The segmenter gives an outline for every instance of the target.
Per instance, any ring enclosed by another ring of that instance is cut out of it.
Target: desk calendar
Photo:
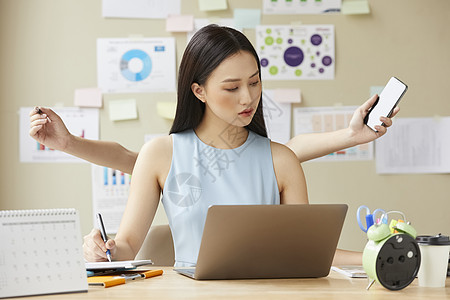
[[[0,211],[0,298],[20,296],[87,291],[88,286],[84,260],[81,247],[82,243],[79,216],[75,209],[50,209],[46,210],[22,210]]]

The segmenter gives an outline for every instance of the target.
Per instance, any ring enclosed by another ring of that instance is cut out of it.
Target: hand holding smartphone
[[[406,91],[408,86],[395,77],[391,77],[386,86],[385,86],[378,99],[371,108],[364,120],[365,124],[373,130],[377,132],[375,128],[376,125],[384,125],[380,120],[381,116],[387,117],[391,116],[394,109]]]

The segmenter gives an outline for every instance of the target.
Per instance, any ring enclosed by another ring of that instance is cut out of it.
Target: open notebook
[[[108,270],[129,269],[133,269],[139,266],[145,265],[149,265],[153,264],[151,260],[129,260],[125,261],[121,261],[103,262],[87,262],[85,263],[86,269],[91,271],[98,270]]]

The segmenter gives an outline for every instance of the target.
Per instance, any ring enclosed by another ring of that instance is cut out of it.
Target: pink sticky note
[[[76,89],[74,95],[74,104],[75,106],[84,107],[98,107],[98,108],[102,107],[102,93],[100,88],[84,88],[82,89]]]
[[[194,30],[194,19],[193,15],[169,15],[166,20],[166,31],[171,32],[189,32]]]
[[[301,101],[301,90],[299,89],[275,89],[274,94],[274,99],[276,102],[283,103],[300,103]]]

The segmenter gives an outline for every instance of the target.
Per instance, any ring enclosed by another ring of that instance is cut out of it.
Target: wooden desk
[[[178,274],[169,267],[163,269],[164,275],[143,280],[129,282],[125,284],[109,288],[97,287],[89,287],[88,293],[61,294],[20,298],[37,300],[46,299],[56,300],[75,299],[85,300],[94,299],[98,300],[115,299],[156,299],[160,300],[165,299],[258,299],[365,299],[391,299],[395,300],[408,299],[450,299],[450,279],[447,279],[447,288],[427,288],[419,287],[416,280],[405,289],[398,291],[390,291],[375,283],[368,292],[366,288],[368,279],[350,279],[331,270],[329,277],[314,279],[282,279],[248,280],[229,280],[197,281]]]

